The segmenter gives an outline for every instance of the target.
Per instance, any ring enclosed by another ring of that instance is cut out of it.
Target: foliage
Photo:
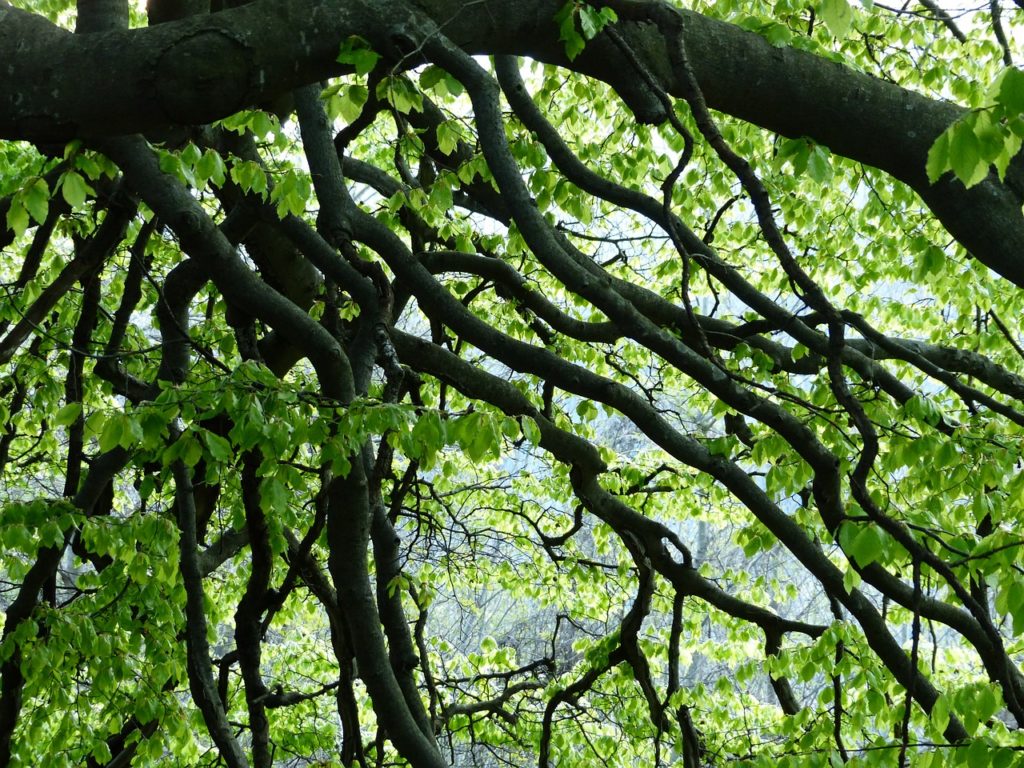
[[[993,5],[954,18],[932,3],[897,10],[868,2],[697,2],[684,14],[671,4],[569,1],[541,20],[554,44],[535,60],[485,55],[405,3],[322,4],[340,16],[373,7],[377,21],[335,41],[330,81],[294,75],[280,101],[217,105],[219,120],[197,127],[170,113],[144,136],[76,135],[58,145],[30,134],[0,144],[0,283],[0,541],[4,618],[0,655],[0,765],[484,765],[1010,766],[1024,764],[1024,549],[1024,396],[1020,254],[970,252],[947,201],[1005,192],[1021,217],[1024,127],[1024,6]],[[854,83],[893,83],[877,126],[911,107],[936,120],[909,160],[872,137],[852,137],[845,155],[822,136],[864,116],[795,110],[799,131],[769,102],[762,123],[705,83],[709,68],[682,36],[698,14],[723,21],[742,45]],[[155,1],[149,13],[170,13],[164,37],[144,34],[145,18],[120,3],[78,3],[79,15],[124,12],[126,45],[205,40],[187,4]],[[74,4],[49,0],[22,9],[73,29]],[[286,23],[272,0],[216,17]],[[623,82],[645,90],[661,117],[641,120]]]
[[[927,171],[930,180],[934,182],[946,171],[951,170],[968,187],[976,185],[988,175],[990,167],[994,165],[1000,179],[1004,179],[1011,160],[1018,154],[1024,141],[1024,71],[1009,65],[1000,73],[991,87],[988,102],[952,125],[943,132],[929,151]]]

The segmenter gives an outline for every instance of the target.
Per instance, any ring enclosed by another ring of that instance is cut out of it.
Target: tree
[[[993,2],[956,17],[931,1],[894,8],[842,1],[668,4],[641,0],[254,0],[150,0],[148,13],[124,0],[0,0],[0,180],[4,299],[0,306],[3,633],[0,645],[0,765],[507,765],[1003,765],[1022,762],[1024,598],[1021,340],[1024,237],[1024,71],[1024,4]]]

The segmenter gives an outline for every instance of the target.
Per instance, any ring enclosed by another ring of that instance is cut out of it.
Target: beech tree
[[[413,766],[1024,765],[1023,363],[1024,189],[1024,2],[995,0],[955,12],[936,2],[807,1],[503,0],[150,0],[148,9],[124,0],[0,0],[0,366],[0,537],[4,619],[0,649],[0,765]]]

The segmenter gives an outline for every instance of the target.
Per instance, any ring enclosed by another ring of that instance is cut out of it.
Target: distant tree
[[[955,13],[932,1],[890,7],[842,0],[664,3],[641,0],[152,0],[147,11],[124,0],[0,0],[0,536],[4,618],[0,657],[0,765],[446,766],[1018,765],[1024,748],[1024,550],[1022,315],[1024,311],[1024,71],[1024,3],[995,1]]]

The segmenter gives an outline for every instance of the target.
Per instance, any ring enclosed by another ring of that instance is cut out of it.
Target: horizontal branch
[[[567,60],[553,20],[562,0],[484,0],[467,5],[459,0],[425,0],[417,5],[430,16],[426,17],[401,0],[350,3],[337,0],[261,0],[241,7],[150,28],[76,36],[0,0],[0,56],[6,75],[0,82],[0,138],[54,141],[154,130],[177,124],[202,124],[268,101],[295,88],[342,72],[335,59],[341,42],[356,34],[371,40],[386,55],[411,67],[419,57],[405,55],[439,27],[468,53],[521,55],[573,69],[611,84],[643,123],[662,120],[664,110],[611,42],[599,35],[573,63]],[[790,137],[806,136],[842,155],[882,170],[912,186],[947,228],[975,257],[1022,288],[1024,273],[1018,255],[1024,251],[1024,159],[1014,161],[1004,184],[991,177],[969,191],[948,176],[932,186],[924,175],[925,156],[936,136],[965,111],[960,107],[928,98],[806,52],[773,46],[760,36],[695,13],[681,12],[686,46],[694,73],[710,107]],[[665,36],[651,23],[622,24],[622,34],[670,94],[682,94],[681,73],[672,73]],[[647,16],[646,3],[628,3],[640,20]]]

